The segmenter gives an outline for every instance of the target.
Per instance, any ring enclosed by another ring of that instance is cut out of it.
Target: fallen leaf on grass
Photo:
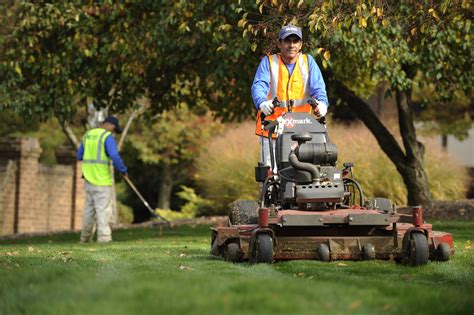
[[[29,245],[28,250],[29,252],[33,252],[34,250],[34,248],[30,246]]]
[[[466,243],[464,247],[464,249],[472,249],[472,244],[471,240],[467,240],[469,241],[466,241]]]
[[[180,265],[179,268],[181,270],[196,270],[193,268],[182,265]]]
[[[348,264],[342,263],[338,263],[337,266],[339,266],[343,267],[348,266]]]
[[[187,255],[183,253],[181,253],[179,257],[186,257]]]
[[[8,256],[15,256],[19,255],[19,252],[18,251],[15,251],[11,252],[6,252],[5,255]]]
[[[354,310],[358,308],[362,305],[362,301],[358,300],[357,300],[353,302],[348,306],[349,311],[350,310]]]
[[[87,249],[92,252],[93,252],[97,250],[98,249],[93,248],[89,248],[91,249]]]
[[[62,257],[63,262],[67,263],[73,259],[72,257]]]

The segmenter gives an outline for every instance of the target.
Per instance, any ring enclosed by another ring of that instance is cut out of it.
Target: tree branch
[[[136,102],[140,104],[140,107],[137,109],[132,111],[122,132],[120,139],[118,143],[118,149],[120,152],[121,147],[122,147],[127,134],[130,127],[134,119],[140,115],[148,105],[148,103],[149,103],[147,99],[141,99]]]
[[[336,89],[336,93],[346,102],[355,108],[353,112],[366,126],[372,133],[384,152],[397,167],[404,164],[406,156],[400,146],[394,137],[382,123],[372,110],[369,105],[341,82],[334,78],[334,82]]]
[[[76,149],[79,148],[81,142],[79,141],[74,132],[71,128],[66,120],[59,118],[58,119],[63,131],[71,145]]]

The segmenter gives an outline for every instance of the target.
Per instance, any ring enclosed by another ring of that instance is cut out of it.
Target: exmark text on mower
[[[353,177],[353,163],[345,162],[341,171],[336,166],[338,153],[336,145],[330,142],[324,119],[311,114],[293,111],[291,99],[287,112],[272,123],[262,118],[264,128],[269,131],[271,168],[260,163],[255,168],[255,180],[262,183],[260,202],[249,200],[237,200],[230,205],[229,218],[221,221],[212,229],[211,242],[211,254],[233,262],[246,261],[253,263],[271,263],[275,260],[316,259],[323,261],[348,260],[390,259],[414,266],[426,264],[430,260],[448,261],[454,252],[452,234],[432,230],[432,225],[424,222],[422,208],[418,206],[412,207],[412,215],[398,213],[394,204],[386,198],[374,198],[365,200],[361,186]],[[318,105],[311,100],[315,114]],[[270,141],[276,135],[275,147]],[[280,106],[279,102],[275,99],[275,105]]]

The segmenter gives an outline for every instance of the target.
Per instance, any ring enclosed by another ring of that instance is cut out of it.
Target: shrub
[[[205,214],[223,214],[227,212],[227,205],[237,199],[257,199],[259,192],[259,184],[255,181],[254,172],[254,167],[257,163],[260,152],[259,139],[254,133],[253,129],[255,125],[253,122],[247,122],[240,124],[231,124],[226,126],[226,131],[222,134],[213,139],[203,151],[197,162],[197,171],[195,177],[204,197],[214,202],[215,206],[211,212]]]
[[[332,124],[328,127],[330,134],[330,138],[338,147],[339,156],[338,161],[338,167],[341,167],[343,162],[350,161],[355,163],[354,176],[360,182],[367,197],[384,197],[392,200],[399,205],[405,205],[407,201],[407,192],[403,180],[394,165],[380,148],[374,137],[366,127],[360,124],[345,125],[339,124]],[[434,199],[441,200],[460,199],[466,196],[468,176],[467,170],[442,150],[434,137],[420,137],[426,148],[425,165],[431,191]]]
[[[203,198],[196,194],[195,190],[192,188],[184,186],[181,186],[181,191],[176,194],[186,202],[180,211],[175,211],[168,209],[155,209],[158,214],[166,219],[171,221],[179,219],[188,219],[193,218],[200,215],[212,213],[212,209],[214,208],[214,202]]]

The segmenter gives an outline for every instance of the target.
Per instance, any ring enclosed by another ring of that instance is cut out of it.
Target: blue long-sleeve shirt
[[[265,56],[261,61],[257,69],[251,89],[252,96],[256,109],[258,110],[261,103],[266,100],[270,89],[271,75],[270,70],[269,57]],[[309,92],[310,96],[328,105],[329,105],[324,81],[320,69],[311,55],[307,55],[309,70]],[[285,64],[291,77],[295,64]]]
[[[106,138],[105,143],[105,152],[107,156],[111,159],[115,168],[116,169],[121,173],[127,173],[127,168],[124,164],[118,152],[116,141],[112,135],[110,135]],[[82,141],[77,152],[77,160],[82,161],[83,159],[84,151],[84,147]]]

